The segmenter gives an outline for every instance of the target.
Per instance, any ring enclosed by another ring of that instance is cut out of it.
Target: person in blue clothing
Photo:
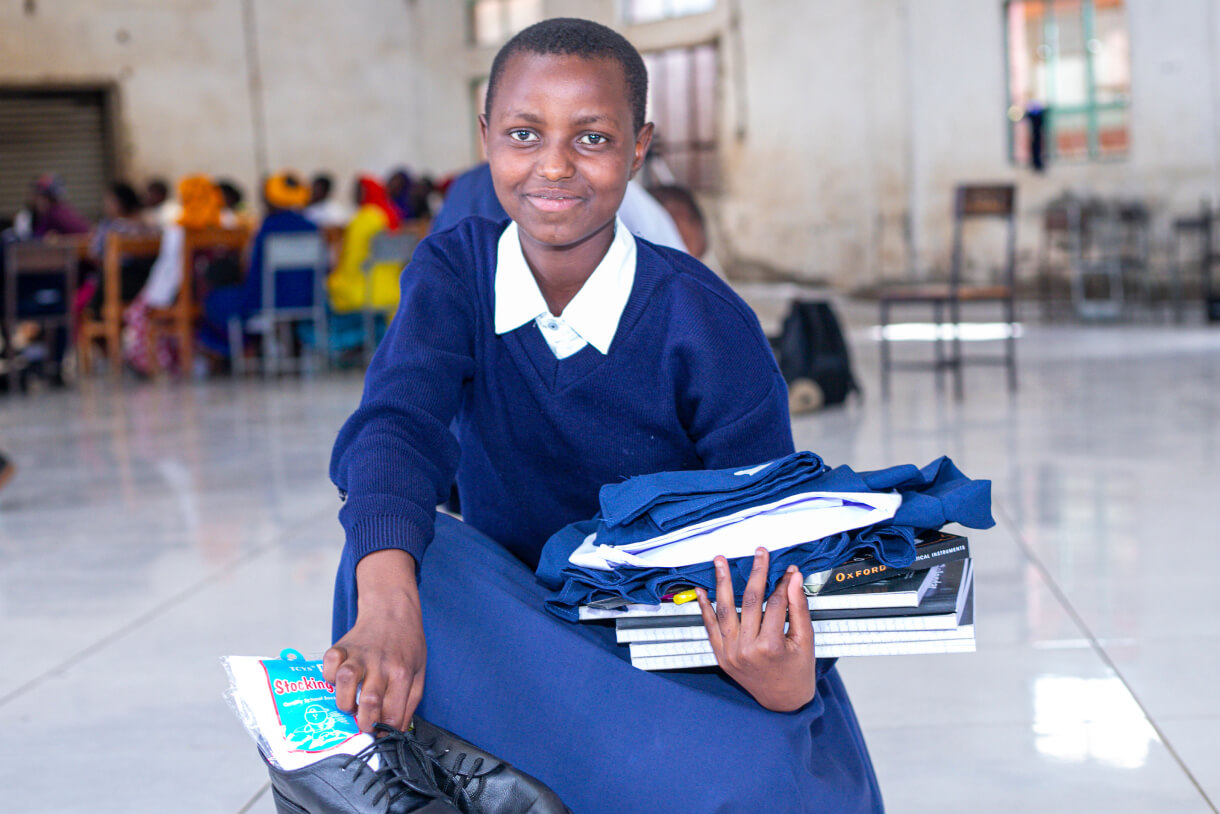
[[[293,171],[284,171],[269,177],[264,184],[263,195],[265,215],[250,243],[246,275],[240,284],[216,288],[204,298],[202,319],[199,331],[199,343],[213,354],[223,357],[229,356],[228,323],[234,317],[245,319],[262,309],[263,293],[262,265],[265,242],[270,235],[288,233],[318,232],[318,225],[301,214],[310,201],[310,190]],[[313,303],[315,292],[314,269],[300,269],[279,273],[276,282],[276,306],[282,308],[306,308]]]
[[[529,26],[506,44],[493,61],[481,129],[495,191],[510,222],[471,217],[422,241],[403,275],[400,307],[370,366],[360,405],[338,434],[330,472],[344,502],[339,514],[346,538],[336,581],[332,645],[322,664],[340,708],[353,711],[365,731],[379,722],[403,729],[414,712],[511,762],[554,788],[573,810],[583,812],[761,811],[878,812],[883,806],[866,747],[833,660],[816,660],[808,613],[785,614],[788,605],[803,607],[802,574],[790,570],[769,598],[764,596],[767,555],[761,548],[738,616],[726,562],[717,561],[719,603],[699,598],[721,670],[654,674],[633,668],[610,628],[564,623],[542,609],[546,593],[532,573],[546,539],[563,526],[595,515],[601,485],[648,472],[755,465],[793,452],[786,388],[755,316],[733,291],[692,256],[633,237],[614,214],[649,148],[653,127],[645,121],[647,74],[638,52],[620,35],[594,22],[559,18]],[[461,492],[464,523],[435,514],[455,478]]]

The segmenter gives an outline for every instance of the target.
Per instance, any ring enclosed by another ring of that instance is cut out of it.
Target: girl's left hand
[[[752,570],[743,597],[740,619],[737,612],[727,559],[717,556],[714,561],[717,582],[715,609],[703,588],[696,589],[702,616],[713,650],[722,669],[767,709],[786,712],[801,708],[814,697],[816,690],[816,669],[813,629],[803,588],[803,577],[793,565],[780,580],[763,611],[762,607],[770,556],[765,548],[756,551]],[[787,633],[783,627],[790,607],[793,611]]]

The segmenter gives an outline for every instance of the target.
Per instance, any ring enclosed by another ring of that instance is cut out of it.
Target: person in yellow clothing
[[[375,265],[366,273],[364,267],[370,251],[373,238],[382,231],[394,231],[400,227],[400,216],[388,199],[385,189],[376,179],[362,175],[358,180],[358,210],[346,228],[338,262],[327,279],[328,294],[332,310],[338,314],[347,314],[369,308],[384,312],[388,320],[397,308],[399,299],[399,279],[402,269],[402,263],[388,262]]]

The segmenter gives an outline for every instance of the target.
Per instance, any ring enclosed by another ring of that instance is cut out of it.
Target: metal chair
[[[898,366],[891,359],[887,329],[892,308],[901,305],[923,305],[931,307],[937,331],[934,346],[935,359],[931,362],[904,362],[901,367],[934,370],[939,378],[947,368],[953,372],[955,397],[959,400],[963,398],[963,367],[965,363],[1001,363],[1006,365],[1009,391],[1015,391],[1017,386],[1015,351],[1015,186],[1010,184],[958,185],[954,199],[954,229],[949,281],[941,284],[898,286],[882,289],[879,299],[880,310],[882,386],[883,396],[888,396],[891,369]],[[1006,223],[1005,257],[1000,282],[986,285],[967,284],[963,280],[963,230],[965,222],[972,219],[1000,219]],[[997,303],[1002,306],[1005,321],[1009,327],[1004,357],[963,357],[961,343],[961,308],[965,303]],[[940,328],[945,311],[952,330],[949,355],[945,354]]]
[[[1191,264],[1182,260],[1182,249],[1184,242],[1193,239],[1198,243],[1198,255],[1194,262],[1198,264],[1195,273],[1198,277],[1199,292],[1203,302],[1205,318],[1209,321],[1220,321],[1220,289],[1212,274],[1213,266],[1220,261],[1220,252],[1215,246],[1214,214],[1209,200],[1205,199],[1201,202],[1199,215],[1174,218],[1172,223],[1173,233],[1172,259],[1170,267],[1174,317],[1176,322],[1183,322],[1183,269]]]
[[[262,364],[264,375],[270,376],[280,371],[282,360],[279,326],[299,322],[311,322],[314,327],[316,344],[321,353],[324,369],[329,364],[329,343],[327,329],[325,278],[328,268],[328,247],[324,236],[318,232],[269,234],[263,242],[262,269],[250,269],[248,273],[261,275],[262,307],[258,312],[244,319],[236,316],[229,318],[228,335],[233,376],[245,374],[244,332],[262,334]],[[306,271],[312,274],[312,303],[307,306],[283,307],[277,300],[277,280],[281,275]]]
[[[21,309],[18,297],[21,290],[20,281],[33,277],[50,278],[48,288],[38,290],[31,304],[37,309],[34,313],[21,313],[21,320],[41,323],[48,337],[55,335],[47,328],[64,328],[68,333],[67,346],[73,345],[72,305],[75,301],[78,250],[70,245],[56,246],[32,243],[10,243],[5,248],[5,290],[3,319],[0,328],[4,345],[4,355],[10,394],[18,391],[20,380],[14,342],[14,335]],[[62,290],[62,299],[57,303],[54,288]],[[48,347],[48,356],[55,358],[59,356]]]
[[[409,262],[420,239],[419,235],[412,231],[400,230],[392,232],[382,232],[375,235],[371,241],[370,250],[364,264],[366,300],[371,298],[372,287],[371,270],[379,264],[393,262],[403,267]],[[364,351],[366,364],[370,361],[376,349],[378,338],[376,334],[377,318],[384,313],[368,304],[362,310],[364,337]]]

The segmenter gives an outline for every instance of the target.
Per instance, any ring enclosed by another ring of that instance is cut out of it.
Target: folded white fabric
[[[358,753],[373,742],[372,735],[359,732],[354,718],[336,708],[333,686],[324,681],[319,661],[305,661],[295,650],[285,650],[279,659],[237,656],[223,657],[222,662],[230,678],[230,688],[226,696],[267,758],[280,769],[292,771],[334,755]],[[378,767],[375,754],[368,763],[375,771]]]
[[[749,556],[759,547],[775,551],[877,523],[892,518],[901,504],[901,496],[896,493],[852,492],[808,492],[790,496],[767,504],[747,508],[728,515],[699,522],[650,539],[617,546],[599,545],[593,533],[568,558],[574,566],[610,571],[618,565],[645,567],[679,567],[707,562],[720,555],[730,558]]]

